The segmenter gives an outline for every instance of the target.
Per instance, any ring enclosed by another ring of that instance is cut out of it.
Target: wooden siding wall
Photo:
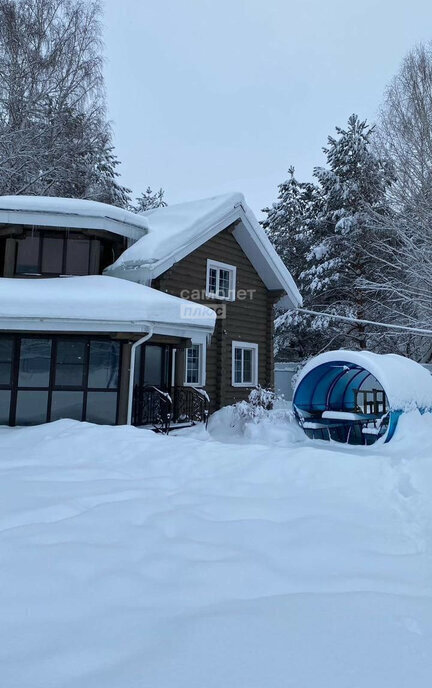
[[[268,290],[232,234],[233,226],[220,233],[183,259],[153,282],[152,286],[170,294],[185,297],[183,290],[200,290],[204,298],[198,299],[202,304],[210,301],[205,298],[207,258],[233,265],[237,268],[236,290],[253,290],[252,297],[232,302],[225,302],[227,315],[226,319],[218,319],[211,343],[207,350],[206,390],[211,400],[211,410],[248,398],[250,388],[232,387],[232,341],[241,341],[259,344],[258,383],[264,387],[273,387],[273,306],[280,294]]]

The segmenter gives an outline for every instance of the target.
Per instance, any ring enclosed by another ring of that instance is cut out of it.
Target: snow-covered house
[[[272,305],[282,297],[295,307],[301,299],[291,277],[239,193],[159,209],[138,215],[112,206],[85,200],[13,196],[0,199],[0,423],[15,425],[34,424],[65,417],[104,423],[153,423],[170,418],[175,421],[203,419],[210,403],[210,410],[246,397],[253,385],[272,385]]]

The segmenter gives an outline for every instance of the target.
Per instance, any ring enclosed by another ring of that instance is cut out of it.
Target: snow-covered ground
[[[349,688],[430,688],[432,677],[432,418],[405,416],[394,442],[368,449],[307,442],[297,429],[273,422],[249,428],[244,437],[230,436],[221,419],[212,422],[212,436],[201,430],[165,437],[134,428],[94,426],[66,420],[30,429],[0,429],[0,659],[2,688]]]

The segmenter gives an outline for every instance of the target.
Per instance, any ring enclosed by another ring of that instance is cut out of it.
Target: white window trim
[[[232,386],[235,387],[249,388],[256,387],[258,383],[258,344],[254,343],[237,341],[232,341]],[[241,383],[235,382],[235,353],[236,349],[250,349],[253,351],[252,358],[252,382],[248,383]]]
[[[235,301],[236,283],[236,267],[232,265],[217,261],[209,259],[207,259],[206,282],[206,297],[213,299],[227,301]],[[228,270],[230,273],[230,287],[229,291],[230,293],[228,297],[223,297],[213,293],[209,292],[209,278],[210,268]]]
[[[199,363],[199,382],[195,383],[187,382],[187,349],[184,350],[184,380],[183,385],[189,387],[193,387],[200,388],[205,386],[206,382],[206,344],[201,341],[196,341],[192,340],[192,345],[199,346],[200,350]]]

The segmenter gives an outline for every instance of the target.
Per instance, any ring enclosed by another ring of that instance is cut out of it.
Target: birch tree
[[[118,183],[117,160],[113,150],[110,125],[106,122],[101,33],[101,9],[98,0],[0,0],[0,193],[63,196],[94,199],[124,206],[129,202],[128,191]]]

